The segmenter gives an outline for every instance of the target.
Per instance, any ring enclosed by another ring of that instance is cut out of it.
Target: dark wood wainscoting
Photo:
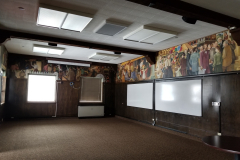
[[[116,96],[115,111],[116,115],[133,119],[145,122],[152,123],[152,119],[155,113],[156,121],[156,126],[163,127],[175,130],[189,134],[201,137],[209,135],[216,135],[219,130],[218,115],[219,111],[218,107],[212,107],[212,102],[221,102],[221,126],[223,135],[240,136],[240,75],[235,74],[233,75],[224,75],[205,77],[202,78],[203,82],[202,103],[202,117],[179,114],[167,112],[150,110],[131,107],[127,106],[127,83],[122,83],[116,84]]]
[[[18,118],[42,117],[51,117],[55,115],[56,107],[56,103],[27,103],[27,83],[28,83],[27,79],[9,78],[7,79],[6,98],[6,104],[4,117],[7,118],[13,117]],[[74,89],[70,86],[68,81],[64,81],[58,84],[57,109],[57,117],[68,117],[70,116],[77,117],[78,112],[79,98],[79,89]],[[115,98],[114,100],[115,92],[115,83],[104,83],[105,111],[105,116],[114,115],[114,108]],[[77,88],[80,86],[80,82],[74,82],[74,87]]]

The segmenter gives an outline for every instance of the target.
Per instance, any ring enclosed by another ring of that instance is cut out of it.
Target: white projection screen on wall
[[[156,83],[155,88],[155,108],[156,110],[183,114],[197,116],[202,116],[202,89],[201,80],[187,80],[185,81],[178,81],[164,82],[160,82]]]
[[[153,83],[141,83],[137,84],[128,84],[127,87],[127,106],[143,108],[148,109],[153,109]]]

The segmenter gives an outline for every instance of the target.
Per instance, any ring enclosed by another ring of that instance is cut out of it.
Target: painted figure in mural
[[[218,43],[218,45],[222,54],[223,51],[223,41],[221,37],[218,37],[217,41]]]
[[[31,61],[31,66],[33,67],[33,71],[36,72],[38,72],[38,66],[36,62],[37,61]]]
[[[184,52],[186,56],[187,64],[187,69],[186,67],[187,71],[187,75],[192,75],[192,72],[190,68],[192,67],[189,61],[190,61],[190,58],[192,53],[192,49],[188,49],[187,51],[185,50]]]
[[[137,70],[135,66],[134,68],[133,62],[131,62],[131,74],[130,81],[134,81],[137,80],[137,75],[136,70]]]
[[[66,76],[67,76],[67,80],[72,81],[76,80],[75,79],[75,74],[72,67],[68,67],[67,65],[68,70]]]
[[[141,79],[143,80],[147,79],[147,75],[148,67],[147,69],[145,65],[143,65],[141,71]]]
[[[81,71],[80,67],[77,67],[76,77],[76,81],[80,81],[81,75]]]
[[[207,49],[207,44],[204,44],[204,48],[205,49],[201,49],[203,46],[200,47],[200,50],[202,50],[200,53],[200,64],[201,70],[204,69],[205,69],[205,74],[206,74],[210,73],[209,62],[209,51]]]
[[[223,72],[230,71],[234,70],[233,69],[232,62],[232,50],[230,46],[228,44],[228,40],[226,40],[225,42],[224,40],[223,47],[224,47],[222,55],[223,62],[222,63],[222,68]]]
[[[191,55],[189,62],[191,64],[191,68],[190,68],[192,72],[192,75],[197,75],[198,74],[199,62],[199,57],[200,57],[198,52],[197,51],[197,47],[193,48],[193,53]]]
[[[213,65],[213,69],[214,73],[222,72],[222,55],[221,55],[219,46],[216,46],[215,51]]]
[[[19,73],[19,77],[22,78],[24,78],[26,75],[25,70],[21,70]]]
[[[156,77],[159,78],[163,78],[163,72],[162,71],[163,67],[163,63],[162,56],[159,56],[156,67]]]
[[[140,78],[141,76],[141,71],[143,66],[144,60],[142,58],[141,61],[139,65],[140,67]]]
[[[125,82],[125,76],[126,72],[123,66],[122,72],[122,76],[121,74],[122,78],[122,82]]]
[[[176,68],[176,60],[173,54],[172,53],[170,57],[171,57],[172,70],[173,72],[173,77],[176,77],[175,66]]]
[[[126,68],[125,71],[125,81],[129,81],[130,79],[129,74]]]
[[[185,58],[186,56],[184,52],[182,55],[181,61],[180,59],[181,72],[182,76],[186,76],[187,74],[186,70],[187,72],[187,59]]]
[[[176,68],[176,77],[178,77],[182,76],[181,71],[181,66],[178,65],[174,68]]]
[[[11,65],[11,71],[14,72],[15,70],[19,70],[19,65],[17,63],[13,65]]]
[[[172,78],[173,76],[173,74],[171,66],[171,62],[170,55],[168,55],[165,61],[165,67],[164,74],[164,78]]]
[[[213,70],[214,56],[216,52],[216,48],[218,45],[217,41],[215,41],[214,43],[213,41],[209,54],[210,52],[210,58],[209,65],[211,74],[212,73],[215,72]]]
[[[43,67],[43,71],[48,72],[48,64],[47,64]]]

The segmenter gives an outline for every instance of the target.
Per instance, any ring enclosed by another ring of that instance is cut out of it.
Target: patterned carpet
[[[119,118],[104,118],[88,119],[66,118],[50,118],[48,119],[36,119],[13,121],[5,122],[0,125],[0,160],[84,160],[155,160],[227,160],[231,160],[235,157],[231,154],[215,150],[203,144],[199,141],[185,135],[182,136],[181,133],[177,133],[170,131],[166,132],[163,130],[156,129],[150,126],[143,125]]]

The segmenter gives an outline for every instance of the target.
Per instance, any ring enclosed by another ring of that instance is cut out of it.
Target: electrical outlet
[[[217,133],[218,136],[221,136],[221,133]]]

